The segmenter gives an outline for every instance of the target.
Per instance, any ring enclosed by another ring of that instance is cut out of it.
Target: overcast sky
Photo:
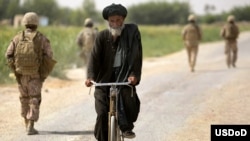
[[[117,3],[119,3],[125,6],[126,7],[136,4],[137,4],[150,1],[156,1],[154,2],[161,1],[166,1],[170,2],[177,1],[181,2],[185,1],[190,3],[190,5],[195,13],[198,14],[204,14],[204,6],[207,4],[215,6],[215,13],[220,13],[223,11],[227,11],[236,6],[241,6],[250,5],[250,0],[94,0],[96,4],[96,8],[101,11],[104,7],[113,3],[119,4]],[[57,0],[59,5],[64,7],[77,8],[81,7],[83,0]]]

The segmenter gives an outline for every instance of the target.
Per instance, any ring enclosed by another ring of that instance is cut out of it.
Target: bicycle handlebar
[[[129,85],[132,83],[130,82],[117,82],[103,83],[96,83],[95,81],[91,80],[91,83],[95,86],[122,86],[123,85],[124,86],[125,85],[130,87],[131,89],[131,97],[133,97],[133,86]]]
[[[99,86],[120,86],[124,85],[131,86],[128,84],[132,84],[129,82],[117,82],[103,83],[97,83],[94,81],[92,81],[90,82],[94,84],[92,85]]]

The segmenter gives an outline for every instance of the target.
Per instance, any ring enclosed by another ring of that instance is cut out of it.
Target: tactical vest
[[[196,25],[191,24],[187,26],[186,31],[186,38],[184,38],[190,41],[198,41],[199,39],[199,34],[198,27],[196,27]]]
[[[84,45],[83,49],[87,51],[91,51],[93,47],[96,36],[96,32],[95,30],[90,28],[86,28],[83,32],[83,39]]]
[[[237,37],[237,32],[238,32],[236,27],[234,26],[236,25],[230,24],[226,24],[225,29],[225,38],[228,39],[236,39]]]
[[[36,31],[37,32],[32,32],[28,33],[24,31],[23,31],[18,34],[19,41],[15,49],[14,57],[15,71],[20,74],[24,75],[28,75],[39,74],[39,69],[42,56],[41,42],[39,38],[40,38],[40,33]]]

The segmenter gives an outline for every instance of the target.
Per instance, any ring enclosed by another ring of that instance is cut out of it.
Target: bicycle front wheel
[[[110,126],[111,128],[110,132],[112,133],[110,133],[111,141],[116,141],[116,127],[115,116],[111,116],[110,122],[111,122]]]

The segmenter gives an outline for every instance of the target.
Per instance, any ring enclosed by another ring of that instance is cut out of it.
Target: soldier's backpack
[[[199,40],[199,32],[198,34],[199,30],[197,26],[193,24],[189,24],[186,28],[186,39],[190,41],[195,41]]]
[[[96,36],[96,32],[95,30],[90,28],[86,28],[83,33],[83,41],[84,45],[83,50],[90,51],[92,48],[93,47]]]
[[[14,57],[15,71],[20,74],[25,75],[29,75],[38,74],[42,56],[41,42],[39,39],[40,33],[38,32],[27,33],[24,31],[23,31],[18,34],[19,41],[15,49]]]
[[[231,24],[227,24],[225,27],[225,38],[230,39],[235,39],[236,38],[238,33],[236,32],[238,32],[236,27],[234,26],[236,25]]]

